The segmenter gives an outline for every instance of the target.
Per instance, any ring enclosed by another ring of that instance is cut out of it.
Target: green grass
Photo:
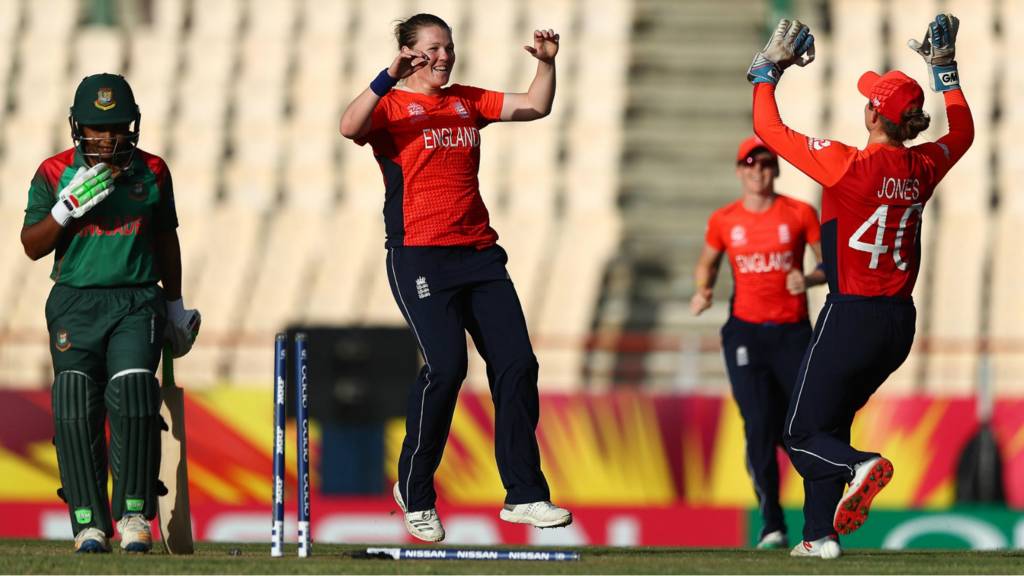
[[[258,574],[440,574],[444,573],[503,574],[651,574],[674,573],[799,574],[1024,574],[1024,552],[901,551],[851,550],[838,560],[788,558],[787,552],[719,549],[641,548],[577,548],[583,556],[579,562],[512,562],[354,559],[346,556],[366,546],[315,544],[313,558],[296,559],[294,545],[287,547],[288,558],[270,559],[268,545],[200,543],[194,556],[166,556],[161,549],[149,555],[131,555],[119,551],[104,555],[73,555],[70,542],[23,540],[0,540],[0,573],[120,573],[141,574],[194,573],[227,574],[247,573]]]

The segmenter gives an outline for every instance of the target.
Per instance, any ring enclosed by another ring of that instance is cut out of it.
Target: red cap
[[[869,99],[873,107],[881,114],[895,124],[899,124],[902,120],[903,111],[914,108],[923,108],[924,98],[923,90],[917,82],[900,71],[890,71],[880,75],[872,71],[866,71],[858,81],[858,91]]]
[[[740,143],[737,153],[736,160],[737,163],[743,162],[756,150],[761,149],[767,152],[777,161],[777,156],[775,152],[770,149],[758,136],[751,136]]]

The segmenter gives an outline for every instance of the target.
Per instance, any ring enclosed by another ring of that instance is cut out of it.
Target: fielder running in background
[[[414,537],[428,541],[442,541],[445,533],[436,512],[433,478],[446,443],[460,387],[467,372],[467,330],[484,360],[495,410],[495,454],[506,496],[500,519],[542,527],[565,526],[573,520],[569,511],[553,505],[542,469],[535,430],[539,420],[538,364],[532,349],[521,305],[506,268],[507,255],[500,246],[479,192],[478,177],[482,128],[493,122],[538,120],[550,113],[555,91],[555,61],[560,37],[550,30],[534,31],[533,46],[524,47],[538,62],[536,75],[527,93],[503,93],[455,84],[447,87],[456,59],[450,28],[441,18],[420,13],[396,25],[399,54],[347,108],[340,121],[340,133],[361,145],[370,143],[385,180],[386,268],[396,303],[417,338],[425,364],[409,394],[405,435],[393,495],[405,514],[406,527]]]
[[[841,555],[837,534],[851,533],[864,523],[872,500],[893,476],[893,464],[877,453],[857,450],[850,445],[850,429],[855,414],[883,382],[907,358],[914,338],[916,313],[912,295],[921,259],[920,235],[923,210],[938,183],[969,148],[974,134],[972,117],[959,84],[954,56],[958,19],[942,13],[930,24],[923,44],[911,40],[910,46],[923,56],[930,69],[932,89],[943,93],[950,132],[937,141],[910,147],[905,145],[928,127],[930,118],[923,112],[924,92],[915,81],[898,71],[863,73],[857,88],[867,99],[863,116],[869,139],[863,150],[833,140],[805,137],[782,124],[775,99],[775,87],[784,69],[794,63],[805,65],[814,59],[813,37],[800,21],[782,20],[763,51],[757,54],[747,74],[754,87],[754,131],[781,156],[823,186],[822,209],[822,248],[830,294],[818,318],[812,340],[803,361],[785,425],[785,441],[793,463],[805,480],[804,541],[793,549],[792,555],[831,558]]]
[[[68,505],[77,552],[108,552],[113,520],[117,520],[123,549],[142,553],[151,549],[150,521],[156,516],[158,494],[160,393],[154,374],[166,337],[178,357],[190,350],[200,325],[199,312],[185,309],[181,298],[181,264],[171,177],[164,160],[137,148],[141,116],[130,86],[121,75],[99,74],[84,78],[77,88],[69,118],[74,146],[42,162],[31,183],[21,239],[26,254],[35,261],[55,251],[51,277],[54,281],[45,309],[55,378],[52,391],[56,451],[62,487],[58,492]],[[104,423],[110,413],[110,470],[113,476],[113,516],[107,490],[108,455]]]
[[[783,424],[797,371],[811,335],[805,288],[825,283],[824,273],[819,267],[805,276],[802,271],[805,246],[810,245],[820,264],[819,223],[813,206],[774,192],[774,182],[779,172],[778,158],[758,137],[750,137],[740,144],[736,158],[736,172],[742,187],[742,197],[714,212],[707,225],[706,242],[695,270],[696,292],[691,301],[691,311],[697,316],[711,306],[713,291],[723,254],[728,254],[735,285],[728,320],[721,330],[722,346],[733,395],[743,417],[748,471],[752,478],[763,522],[758,548],[780,548],[788,545],[786,524],[779,501],[779,471],[776,448],[783,445]]]

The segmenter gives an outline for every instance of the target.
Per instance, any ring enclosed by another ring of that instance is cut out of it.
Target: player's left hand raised
[[[559,35],[550,29],[545,30],[535,30],[533,36],[534,42],[534,46],[524,46],[524,49],[540,61],[548,63],[553,63],[559,48]]]

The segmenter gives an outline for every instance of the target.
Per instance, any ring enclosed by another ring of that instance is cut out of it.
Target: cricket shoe
[[[550,528],[567,526],[572,523],[572,514],[567,510],[554,505],[549,501],[538,501],[533,503],[515,504],[505,504],[499,515],[502,520],[515,523],[529,524],[539,528]]]
[[[756,547],[758,549],[781,549],[788,546],[788,539],[786,533],[780,530],[776,530],[762,536]]]
[[[790,552],[790,556],[795,557],[816,557],[824,559],[835,559],[841,556],[842,552],[841,548],[835,536],[828,536],[812,541],[803,541],[795,546]]]
[[[441,542],[445,536],[445,532],[437,514],[436,507],[428,510],[415,512],[407,512],[406,506],[402,498],[399,485],[396,481],[393,488],[393,497],[404,514],[404,519],[407,530],[414,537],[427,542]]]
[[[855,466],[854,476],[847,490],[837,506],[834,517],[834,528],[840,534],[844,535],[852,533],[861,527],[867,519],[871,503],[883,488],[891,482],[894,471],[892,463],[883,457],[878,456],[860,463]]]
[[[128,552],[146,553],[150,551],[152,547],[152,539],[150,523],[140,514],[125,514],[117,524],[118,530],[121,535],[121,548]]]
[[[110,552],[109,542],[104,532],[98,528],[92,527],[88,527],[80,531],[75,538],[75,547],[76,553],[106,553]]]

